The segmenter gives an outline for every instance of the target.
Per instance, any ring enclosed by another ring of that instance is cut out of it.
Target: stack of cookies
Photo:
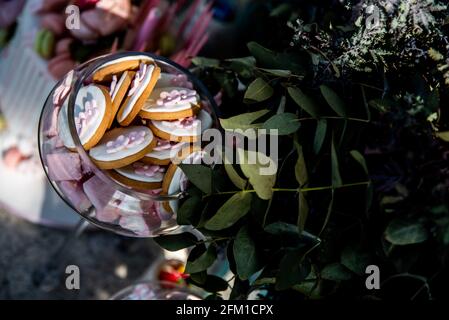
[[[212,117],[203,109],[200,97],[184,74],[174,74],[162,72],[156,61],[147,56],[134,56],[123,57],[105,63],[96,69],[88,82],[78,92],[75,103],[74,121],[80,141],[93,163],[118,183],[135,190],[155,194],[175,194],[185,188],[186,177],[172,160],[194,163],[201,161],[202,150],[192,144],[200,140],[201,132],[212,125]],[[99,201],[92,185],[92,176],[75,150],[75,144],[69,129],[68,98],[70,79],[66,78],[55,91],[53,100],[55,108],[46,130],[50,146],[46,159],[50,178],[56,182],[72,183],[76,188],[76,201],[85,205],[87,198],[95,207],[98,214],[97,219],[110,222],[120,219],[121,212],[104,210],[110,201]],[[172,219],[177,207],[177,201],[161,202],[155,210],[161,220]],[[115,192],[105,192],[104,186],[98,186],[102,191],[102,195]],[[123,196],[120,200],[121,211],[123,208]],[[89,193],[85,189],[86,182],[89,187]],[[79,191],[84,190],[80,200]],[[139,212],[142,216],[148,212]]]

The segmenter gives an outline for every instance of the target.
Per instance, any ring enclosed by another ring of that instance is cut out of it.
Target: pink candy
[[[62,181],[59,185],[64,194],[75,208],[81,212],[83,212],[90,208],[91,204],[89,200],[84,193],[79,183],[71,181]]]
[[[116,192],[114,186],[106,183],[102,180],[96,176],[93,176],[83,184],[83,189],[86,195],[94,206],[96,210],[96,217],[99,221],[106,222],[112,222],[119,218],[119,213],[120,211],[118,207],[121,200],[115,198],[114,196]]]
[[[188,77],[184,74],[179,74],[174,77],[170,81],[173,86],[189,88],[187,89],[193,89],[193,85],[189,80],[188,82]]]
[[[141,144],[145,141],[146,132],[144,131],[133,131],[126,135],[120,135],[113,141],[111,141],[107,142],[106,147],[106,152],[109,154],[115,153],[120,151],[126,149],[132,148]]]
[[[81,167],[81,162],[78,154],[74,153],[54,153],[47,155],[47,159],[48,173],[51,180],[56,181],[79,180],[82,178]]]

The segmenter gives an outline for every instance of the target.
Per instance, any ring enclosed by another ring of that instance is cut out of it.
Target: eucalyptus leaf
[[[211,245],[210,245],[207,250],[203,254],[193,261],[188,261],[186,265],[186,269],[185,272],[188,273],[196,273],[205,270],[212,265],[215,261],[217,257],[217,254],[215,246]]]
[[[314,138],[313,146],[313,150],[315,154],[319,153],[323,145],[324,141],[326,137],[327,127],[327,120],[325,119],[320,119],[317,121],[317,125]]]
[[[322,94],[326,101],[335,112],[340,116],[346,118],[347,116],[347,109],[344,102],[343,101],[334,91],[325,85],[321,85],[320,88]]]
[[[385,238],[391,243],[395,245],[407,245],[421,243],[427,240],[429,235],[427,229],[419,222],[400,219],[395,219],[390,223],[386,229],[385,234]]]
[[[272,196],[273,191],[272,189],[275,183],[276,179],[277,165],[273,160],[261,152],[238,150],[240,159],[241,159],[240,167],[243,173],[249,180],[249,182],[253,187],[257,195],[264,200],[269,200]]]
[[[340,261],[343,266],[355,273],[359,275],[364,275],[367,266],[373,263],[371,255],[357,247],[350,245],[345,248],[342,253]]]
[[[220,230],[228,228],[235,224],[238,220],[245,216],[249,211],[252,197],[251,193],[242,191],[233,195],[217,212],[205,225],[205,228],[212,230]]]
[[[247,180],[243,179],[237,172],[232,164],[228,163],[230,164],[224,164],[224,167],[227,174],[232,183],[238,188],[242,190],[246,187]]]
[[[154,238],[154,241],[160,245],[163,248],[169,251],[176,251],[196,245],[198,241],[196,237],[191,233],[185,232],[179,234],[169,235],[165,235]]]
[[[295,143],[296,149],[297,149],[298,157],[297,161],[295,165],[295,176],[297,181],[299,185],[299,187],[302,187],[307,184],[308,180],[308,175],[306,163],[304,157],[302,146],[299,143]]]
[[[254,112],[241,114],[227,119],[220,119],[220,123],[223,128],[228,130],[243,129],[256,128],[260,128],[263,124],[253,124],[256,120],[262,117],[267,114],[269,110],[264,109]]]
[[[300,124],[296,115],[292,113],[281,113],[275,115],[269,119],[264,123],[263,128],[269,130],[274,130],[272,129],[278,130],[278,135],[287,135],[291,134],[295,132],[300,128]]]
[[[211,168],[198,164],[182,164],[182,163],[178,165],[185,174],[190,182],[198,188],[203,192],[207,194],[211,193],[212,170]]]
[[[283,77],[287,78],[291,76],[292,74],[293,73],[289,70],[277,69],[259,68],[257,69],[260,70],[268,74],[278,77]]]
[[[333,188],[337,188],[341,186],[343,184],[342,179],[340,174],[339,163],[337,153],[335,146],[334,139],[332,139],[331,148],[331,168],[332,182],[332,186]]]
[[[260,102],[264,101],[268,99],[273,95],[274,91],[273,89],[266,81],[259,77],[254,80],[248,87],[245,93],[244,98],[244,102],[248,104]]]
[[[220,61],[216,59],[214,59],[203,57],[195,57],[192,59],[192,63],[197,66],[202,67],[217,67],[220,65]]]
[[[354,150],[350,151],[351,156],[361,165],[364,171],[367,175],[369,174],[368,169],[364,156],[357,150]]]
[[[233,252],[237,270],[239,278],[242,280],[246,280],[260,269],[260,264],[258,255],[255,243],[250,234],[247,226],[243,226],[238,232],[234,242],[233,248]]]
[[[229,68],[244,78],[248,78],[252,76],[253,75],[253,71],[255,67],[256,61],[254,57],[250,56],[248,57],[229,59],[225,60],[230,63]]]
[[[294,101],[296,104],[313,117],[315,118],[319,118],[319,107],[314,100],[309,97],[302,92],[299,88],[293,87],[288,87],[288,92],[290,96]]]
[[[298,250],[293,251],[287,251],[280,262],[279,271],[276,277],[276,283],[275,288],[278,290],[285,290],[290,288],[297,284],[301,283],[308,275],[310,272],[310,264],[303,260],[303,253]]]
[[[300,236],[297,226],[284,222],[279,221],[268,225],[264,228],[265,232],[275,235],[279,235],[288,234]]]
[[[436,137],[438,137],[438,138],[443,140],[444,141],[449,142],[449,131],[442,131],[440,132],[435,132]]]
[[[334,281],[343,281],[351,279],[352,275],[350,271],[340,263],[333,263],[324,267],[321,271],[321,278],[324,279]]]
[[[184,202],[178,210],[177,215],[177,223],[180,225],[194,225],[194,216],[200,212],[202,207],[201,200],[202,199],[197,196],[192,196],[187,199]]]

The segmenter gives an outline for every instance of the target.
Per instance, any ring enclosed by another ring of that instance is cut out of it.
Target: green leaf
[[[323,119],[321,119],[317,121],[317,125],[314,138],[313,147],[314,153],[317,154],[319,153],[326,137],[327,125],[327,120]]]
[[[193,261],[188,261],[186,267],[186,273],[195,273],[200,272],[207,269],[209,267],[214,263],[217,257],[217,254],[215,246],[211,245],[210,245],[207,250],[203,254]]]
[[[245,78],[249,78],[253,75],[253,71],[255,67],[256,61],[254,57],[250,56],[248,57],[229,59],[225,60],[229,62],[230,62],[229,68],[240,75],[241,76]]]
[[[269,119],[264,123],[263,128],[269,130],[273,129],[277,129],[279,135],[287,135],[291,134],[295,132],[300,128],[300,124],[296,115],[292,113],[282,113],[275,115]]]
[[[321,278],[328,280],[335,281],[343,281],[351,279],[352,275],[350,271],[340,263],[333,263],[324,267],[321,272]]]
[[[275,222],[265,227],[264,230],[268,233],[275,235],[281,235],[285,234],[298,235],[299,237],[299,232],[297,226],[284,222]]]
[[[361,165],[364,171],[367,175],[369,174],[367,165],[364,157],[360,152],[356,150],[351,150],[353,151],[350,151],[351,156]]]
[[[272,87],[266,82],[261,78],[259,77],[254,80],[248,87],[245,93],[244,98],[244,102],[248,104],[253,103],[261,102],[266,100],[268,99],[273,95],[274,91]]]
[[[339,163],[337,154],[335,146],[334,139],[332,139],[331,148],[331,164],[332,184],[332,188],[336,188],[340,187],[343,183],[341,177],[339,169]]]
[[[238,93],[238,82],[234,73],[235,72],[229,71],[225,72],[221,70],[217,69],[214,69],[212,73],[213,77],[219,84],[221,88],[223,88],[225,94],[231,98],[235,98],[237,91]]]
[[[228,289],[228,282],[221,278],[217,276],[213,275],[209,275],[205,272],[200,272],[202,273],[191,274],[191,280],[197,285],[205,290],[205,291],[213,293],[226,290]],[[200,282],[196,280],[201,280],[201,282]]]
[[[440,138],[441,139],[444,141],[449,142],[449,131],[444,131],[440,132],[435,132],[436,137]]]
[[[184,201],[184,202],[177,212],[177,223],[180,225],[190,225],[194,224],[193,219],[194,221],[194,216],[200,212],[202,208],[201,198],[197,196],[192,196]]]
[[[250,236],[248,228],[244,225],[239,231],[234,242],[233,251],[237,269],[238,275],[241,280],[245,280],[258,271],[260,268],[259,258],[257,252],[254,240]]]
[[[346,106],[339,96],[331,89],[328,87],[324,85],[323,84],[320,88],[322,94],[327,102],[334,111],[340,116],[346,118],[347,116]]]
[[[246,187],[246,184],[247,180],[246,180],[241,177],[240,176],[235,169],[232,164],[224,164],[224,167],[227,174],[232,183],[238,188],[242,190]]]
[[[283,257],[280,263],[279,271],[276,277],[276,284],[275,286],[276,290],[285,290],[290,288],[295,285],[300,283],[307,277],[310,272],[310,264],[303,260],[303,252],[296,250],[294,251],[288,251]]]
[[[154,238],[154,241],[160,245],[160,246],[169,251],[176,251],[196,245],[198,241],[196,237],[192,234],[188,232],[177,234],[160,236]]]
[[[233,195],[217,212],[205,225],[205,228],[212,230],[220,230],[228,228],[235,224],[238,220],[245,216],[249,211],[252,197],[251,193],[241,191]]]
[[[367,266],[372,264],[373,260],[369,253],[363,251],[359,248],[351,245],[346,247],[343,251],[341,255],[341,264],[353,272],[359,275],[364,275]]]
[[[276,69],[258,68],[258,70],[260,70],[268,74],[278,77],[285,77],[287,78],[291,76],[292,74],[290,70]]]
[[[227,119],[220,119],[220,123],[223,128],[228,130],[241,129],[256,128],[260,128],[262,124],[253,124],[253,122],[267,114],[269,110],[264,109],[254,112],[241,114]]]
[[[266,48],[255,42],[248,43],[248,48],[251,53],[256,59],[258,63],[258,66],[265,68],[272,69],[290,70],[293,73],[301,76],[305,74],[305,70],[304,63],[307,60],[303,58],[305,55],[298,54],[297,52],[285,53],[279,53]]]
[[[291,14],[292,10],[292,8],[291,4],[286,3],[282,3],[276,7],[270,12],[270,16],[274,17],[278,17]]]
[[[244,281],[240,280],[237,276],[234,281],[233,287],[230,296],[229,300],[240,300],[245,299],[247,295],[250,288],[248,279]]]
[[[395,103],[393,100],[389,99],[373,99],[375,100],[371,100],[368,102],[369,106],[370,106],[378,110],[379,112],[384,113],[388,112],[393,108]]]
[[[319,107],[315,102],[314,100],[310,98],[306,95],[298,88],[292,87],[288,87],[288,92],[290,96],[294,101],[296,104],[313,117],[315,118],[319,118]]]
[[[269,200],[272,196],[273,191],[272,189],[275,183],[276,179],[277,166],[274,161],[263,153],[251,151],[245,151],[240,149],[236,149],[239,153],[240,165],[243,174],[248,178],[256,193],[262,200]]]
[[[298,216],[297,223],[299,231],[301,232],[304,230],[305,224],[306,223],[309,211],[309,207],[306,199],[303,192],[299,192],[298,197]]]
[[[195,57],[192,59],[192,63],[197,66],[202,67],[217,67],[220,65],[220,61],[216,59],[207,58],[203,57]]]
[[[302,187],[306,185],[308,181],[308,176],[307,167],[305,161],[302,147],[299,143],[295,142],[296,150],[297,148],[298,157],[297,161],[295,165],[295,176],[297,181],[299,185],[299,187]]]
[[[426,228],[420,223],[415,221],[411,221],[399,219],[394,219],[388,226],[385,232],[385,238],[391,243],[395,245],[407,245],[421,243],[428,239],[428,232]]]
[[[189,181],[203,192],[207,194],[211,193],[211,186],[212,168],[197,164],[182,164],[182,163],[178,165],[186,175]]]

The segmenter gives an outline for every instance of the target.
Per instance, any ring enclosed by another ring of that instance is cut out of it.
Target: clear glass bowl
[[[133,52],[124,52],[99,57],[83,64],[71,72],[57,84],[48,97],[41,114],[39,126],[39,150],[43,167],[51,184],[62,199],[76,212],[93,224],[101,228],[123,235],[135,237],[152,237],[170,232],[177,229],[176,212],[168,212],[164,210],[162,204],[169,200],[171,205],[184,196],[183,192],[166,195],[161,195],[153,191],[137,190],[121,184],[115,180],[108,174],[95,166],[81,144],[76,130],[74,117],[68,117],[69,129],[75,144],[75,150],[71,151],[62,146],[57,133],[57,119],[63,100],[68,99],[68,115],[75,115],[75,101],[77,94],[81,87],[89,82],[93,71],[103,64],[122,57],[145,55],[153,59],[163,72],[178,75],[183,75],[191,83],[201,99],[203,109],[211,115],[214,126],[218,127],[217,107],[214,100],[204,85],[186,69],[167,59],[149,53]],[[68,180],[55,179],[49,170],[57,169],[67,175],[76,179]],[[64,168],[54,168],[58,166]]]
[[[204,300],[204,294],[198,290],[185,286],[181,286],[171,282],[159,281],[151,281],[134,284],[120,291],[111,297],[110,300]]]

